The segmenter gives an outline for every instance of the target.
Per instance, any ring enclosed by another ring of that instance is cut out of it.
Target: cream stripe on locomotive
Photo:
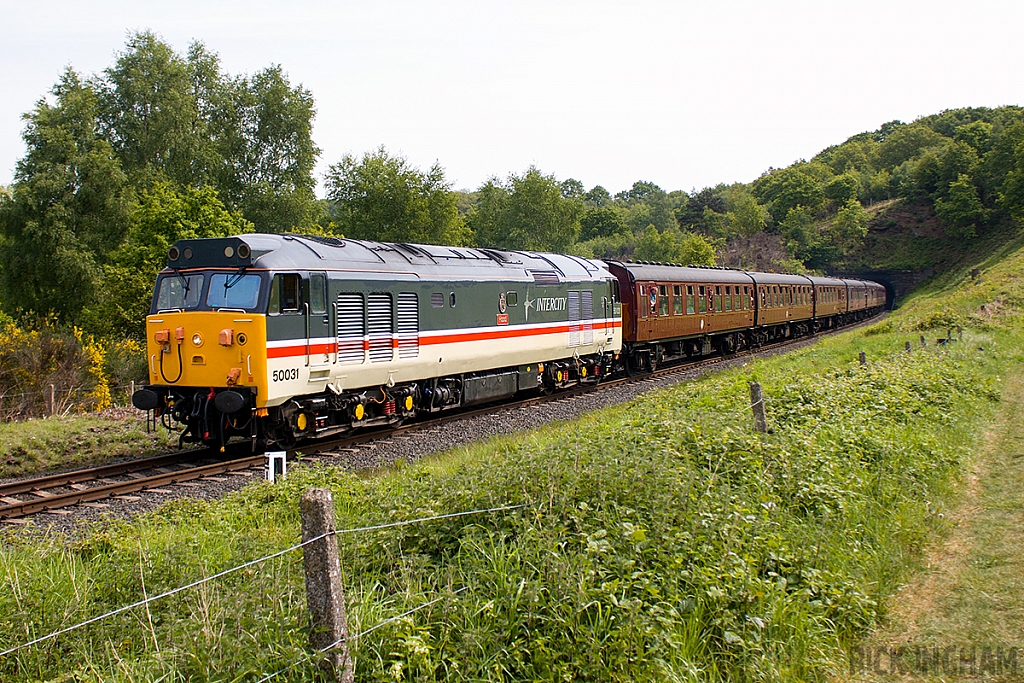
[[[307,364],[305,339],[268,342],[267,368],[269,385],[268,406],[274,406],[293,396],[319,392],[328,388],[338,393],[351,389],[407,382],[438,376],[482,371],[502,367],[549,361],[579,355],[587,355],[619,350],[621,346],[621,317],[570,323],[566,321],[537,324],[448,330],[419,333],[415,357],[411,352],[413,335],[407,333],[388,340],[390,353],[378,352],[371,357],[369,334],[360,340],[359,361],[343,339],[317,338],[309,340],[310,355],[320,353],[320,365]],[[574,337],[573,328],[576,336],[591,343],[581,344]],[[334,348],[339,348],[337,363],[333,359]]]

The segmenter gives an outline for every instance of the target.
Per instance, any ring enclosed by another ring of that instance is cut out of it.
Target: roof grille
[[[560,281],[558,275],[555,271],[542,271],[533,270],[529,271],[532,276],[535,283],[536,284],[544,286],[558,285]]]

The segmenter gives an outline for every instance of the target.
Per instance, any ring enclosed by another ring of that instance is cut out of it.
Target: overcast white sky
[[[111,66],[131,31],[151,29],[183,54],[192,40],[203,41],[230,74],[250,73],[275,63],[312,92],[318,105],[313,138],[322,150],[317,176],[348,151],[357,155],[382,145],[423,169],[438,160],[455,188],[476,188],[490,176],[524,171],[531,164],[562,179],[570,177],[617,192],[643,178],[671,191],[753,179],[769,167],[782,167],[892,119],[907,121],[953,107],[1024,104],[1024,2],[981,0],[953,2],[750,2],[456,1],[346,1],[176,0],[172,2],[133,2],[126,0],[0,0],[0,184],[10,184],[17,160],[24,155],[22,114],[50,89],[66,65],[89,75]]]

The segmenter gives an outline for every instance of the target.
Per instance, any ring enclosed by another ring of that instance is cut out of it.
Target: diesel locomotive
[[[848,323],[877,313],[885,304],[885,288],[871,282],[644,263],[603,261],[550,253],[390,243],[292,235],[249,234],[236,237],[177,241],[168,251],[168,265],[158,276],[146,327],[149,382],[132,395],[133,404],[172,428],[181,427],[180,441],[223,447],[231,438],[251,439],[255,449],[290,446],[303,440],[375,425],[395,424],[412,416],[498,401],[526,391],[550,392],[624,372],[651,370],[667,359],[725,353]]]

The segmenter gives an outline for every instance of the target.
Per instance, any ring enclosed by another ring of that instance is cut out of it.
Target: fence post
[[[756,432],[767,433],[767,426],[765,409],[762,388],[759,382],[750,382],[750,394],[751,406],[754,418]]]
[[[49,396],[49,406],[50,408],[49,413],[51,417],[55,414],[55,385],[51,383],[49,386],[50,387]]]
[[[912,351],[911,350],[911,343],[910,341],[906,341],[905,344],[905,350],[908,352]]]
[[[963,332],[962,327],[958,325],[957,328],[958,341],[962,341],[962,336]]]
[[[352,683],[354,675],[353,666],[348,647],[348,627],[341,578],[339,557],[334,524],[334,507],[330,490],[313,488],[306,491],[300,498],[300,511],[303,542],[319,537],[324,536],[304,547],[305,582],[307,595],[307,603],[311,618],[310,644],[313,649],[319,651],[337,642],[338,644],[326,652],[326,658],[321,665],[340,683]]]
[[[926,347],[927,343],[924,334],[920,335],[920,342],[922,347]]]
[[[862,350],[859,354],[859,362],[861,366],[866,366],[866,353]]]

